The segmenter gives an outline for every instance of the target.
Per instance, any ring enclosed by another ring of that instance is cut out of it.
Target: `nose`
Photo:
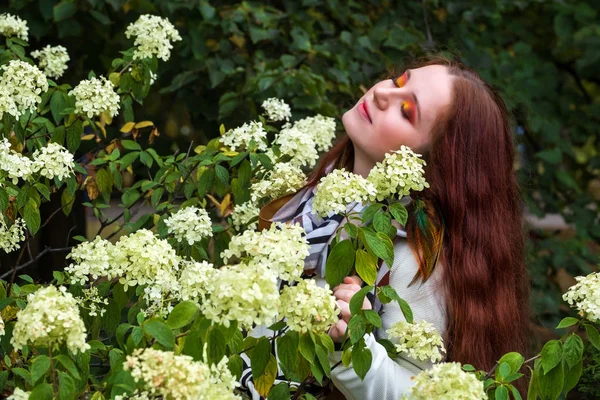
[[[388,108],[390,103],[395,97],[399,97],[401,96],[399,88],[395,88],[379,87],[380,88],[375,88],[373,93],[374,99],[375,104],[379,109],[384,110]]]

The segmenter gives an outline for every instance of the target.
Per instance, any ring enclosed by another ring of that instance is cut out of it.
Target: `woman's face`
[[[404,144],[420,154],[428,148],[430,141],[430,133],[437,117],[450,105],[453,76],[449,75],[445,66],[433,65],[405,71],[403,75],[395,79],[387,79],[377,83],[359,100],[355,106],[343,115],[342,120],[346,131],[354,145],[356,162],[360,161],[367,166],[372,167],[384,158],[385,153],[398,149]],[[354,171],[358,173],[369,171]]]

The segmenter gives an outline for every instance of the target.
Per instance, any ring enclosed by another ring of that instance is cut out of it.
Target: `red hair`
[[[446,339],[449,360],[473,364],[476,368],[489,370],[503,354],[515,350],[524,355],[527,349],[528,306],[529,282],[524,260],[524,238],[519,190],[513,169],[514,149],[506,106],[500,96],[472,70],[460,63],[442,58],[436,58],[415,64],[414,68],[430,65],[445,65],[453,78],[452,100],[450,107],[438,119],[431,133],[431,144],[426,157],[428,164],[425,175],[431,187],[415,196],[431,202],[443,218],[445,226],[441,262],[448,312]],[[345,135],[323,158],[309,180],[308,185],[315,185],[324,174],[326,166],[333,162],[336,168],[352,169],[354,154],[352,142]],[[517,382],[520,389],[524,382]]]

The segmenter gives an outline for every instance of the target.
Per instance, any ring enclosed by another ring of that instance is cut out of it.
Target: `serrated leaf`
[[[542,349],[541,354],[541,364],[545,374],[546,374],[559,364],[562,358],[563,348],[562,342],[558,340],[551,340],[546,343]]]
[[[251,361],[251,368],[253,377],[255,380],[264,374],[265,370],[270,359],[271,353],[271,346],[269,340],[265,338],[261,338],[249,354]]]
[[[171,329],[177,329],[187,325],[193,321],[199,311],[198,307],[196,303],[192,301],[183,301],[175,306],[168,316],[166,323]]]
[[[354,264],[355,254],[355,248],[353,244],[350,240],[344,240],[334,245],[326,261],[325,277],[328,284],[332,287],[337,286],[350,272]]]
[[[384,260],[390,269],[393,265],[394,255],[394,251],[393,244],[391,240],[386,234],[381,232],[377,232],[377,233],[370,229],[366,228],[361,228],[360,230],[364,235],[365,240],[368,247],[372,250],[375,255]]]
[[[568,363],[569,368],[573,368],[583,357],[584,345],[582,339],[577,335],[573,333],[566,340],[563,346],[563,359]]]
[[[38,206],[34,200],[30,198],[24,208],[23,213],[23,217],[30,232],[33,237],[40,228],[41,222],[40,212]]]
[[[390,205],[389,210],[395,220],[403,226],[405,226],[408,218],[408,213],[406,209],[401,203],[397,202]]]
[[[73,360],[67,356],[63,354],[61,354],[54,357],[54,360],[58,362],[63,365],[63,366],[69,373],[74,378],[79,380],[80,379],[80,375],[78,370]]]
[[[315,355],[315,345],[310,335],[305,333],[306,334],[300,334],[299,337],[298,349],[302,355],[306,360],[312,364],[314,363]]]
[[[374,285],[376,280],[377,274],[377,266],[375,263],[366,251],[362,249],[358,249],[356,252],[356,260],[355,265],[356,271],[360,277],[363,281],[370,285]]]
[[[560,321],[560,322],[556,328],[557,329],[565,328],[576,324],[579,322],[579,319],[571,317],[565,317],[564,319]]]
[[[168,350],[173,350],[175,343],[175,337],[171,329],[167,326],[165,322],[157,318],[153,318],[144,322],[143,328],[145,332],[155,339]]]
[[[34,384],[49,370],[50,366],[50,357],[43,355],[38,355],[33,361],[31,368],[31,376],[32,384]]]
[[[370,349],[364,346],[355,346],[352,351],[352,365],[357,375],[363,380],[371,366],[372,362],[372,355]]]

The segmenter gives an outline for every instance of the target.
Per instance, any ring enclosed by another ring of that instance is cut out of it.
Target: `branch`
[[[12,273],[11,281],[7,293],[10,293],[10,285],[12,285],[15,276],[17,272],[33,264],[46,254],[48,253],[70,251],[73,247],[57,248],[52,249],[52,248],[47,247],[39,253],[33,258],[27,262],[23,264],[14,266],[12,271],[7,272],[0,277],[0,279],[4,279],[8,277]],[[24,245],[20,252],[23,253],[25,247]],[[18,258],[17,265],[20,260],[21,257]]]
[[[422,0],[422,4],[424,20],[425,24],[426,31],[428,44],[429,47],[433,47],[434,43],[432,36],[428,19],[428,15],[426,5],[426,0]]]

